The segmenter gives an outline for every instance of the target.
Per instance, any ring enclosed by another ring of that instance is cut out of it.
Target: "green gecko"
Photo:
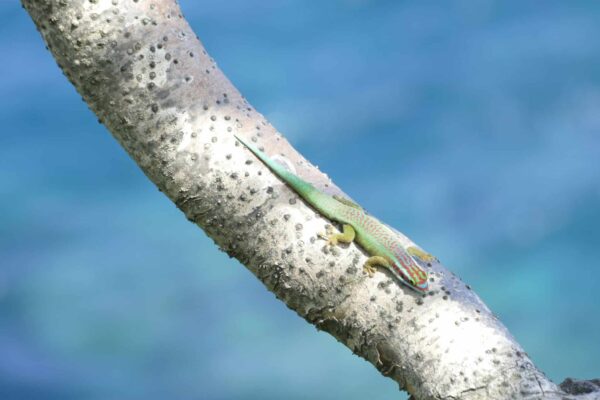
[[[413,259],[416,258],[423,262],[430,262],[436,258],[414,246],[405,249],[398,240],[396,233],[375,218],[367,214],[360,206],[345,198],[324,193],[288,170],[273,160],[251,143],[237,135],[233,135],[303,199],[325,217],[343,224],[343,232],[329,235],[319,234],[327,239],[329,245],[336,245],[340,242],[349,243],[356,241],[370,256],[364,265],[364,269],[371,277],[375,271],[374,267],[378,265],[386,268],[405,285],[421,293],[428,291],[428,273]]]

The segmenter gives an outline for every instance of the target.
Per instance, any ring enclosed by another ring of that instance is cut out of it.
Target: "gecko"
[[[363,267],[365,272],[371,277],[376,271],[376,266],[381,266],[391,271],[392,275],[405,285],[418,292],[425,293],[428,289],[428,274],[415,259],[425,263],[429,263],[437,258],[414,246],[404,247],[398,239],[397,234],[386,225],[367,213],[362,207],[347,198],[336,195],[331,195],[319,190],[272,159],[250,142],[235,133],[235,138],[240,142],[307,203],[328,219],[342,224],[342,233],[327,232],[327,234],[320,233],[319,236],[325,238],[329,245],[335,246],[341,243],[350,243],[355,242],[370,255]]]

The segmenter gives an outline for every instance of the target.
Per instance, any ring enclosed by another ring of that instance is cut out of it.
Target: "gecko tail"
[[[234,133],[235,138],[243,144],[247,148],[281,179],[294,189],[299,194],[312,204],[311,198],[318,195],[318,190],[311,184],[305,181],[271,158],[259,149],[252,143]]]

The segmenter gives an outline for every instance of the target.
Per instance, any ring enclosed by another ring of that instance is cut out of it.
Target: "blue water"
[[[474,287],[551,379],[600,377],[600,262],[600,3],[592,1],[460,1],[454,2],[341,0],[321,2],[267,0],[181,1],[184,12],[211,54],[238,88],[306,155],[371,212],[411,236]],[[0,4],[0,127],[0,398],[5,399],[365,399],[398,398],[396,385],[326,334],[316,331],[268,293],[248,271],[224,255],[148,181],[87,108],[58,69],[19,3],[2,0]]]

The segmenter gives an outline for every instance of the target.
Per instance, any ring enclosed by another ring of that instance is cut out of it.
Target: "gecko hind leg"
[[[336,200],[345,205],[358,209],[362,210],[362,207],[351,200],[347,198],[337,195],[333,195],[332,197]]]
[[[407,252],[412,256],[417,258],[423,261],[424,262],[432,262],[437,260],[438,259],[434,256],[414,246],[412,246],[407,248]]]
[[[348,224],[343,224],[343,233],[332,233],[329,226],[326,233],[320,233],[319,236],[327,240],[329,245],[336,246],[339,242],[346,243],[352,243],[354,240],[356,234],[354,228]]]
[[[386,258],[382,256],[372,256],[368,258],[363,267],[364,271],[371,277],[376,271],[375,265],[379,265],[387,268],[391,268],[391,266],[390,261]]]

